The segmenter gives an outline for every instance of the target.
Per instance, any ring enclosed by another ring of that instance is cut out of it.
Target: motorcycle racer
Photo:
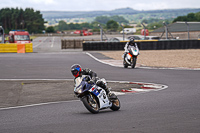
[[[128,50],[129,46],[135,46],[136,48],[137,44],[134,39],[135,38],[130,38],[130,41],[125,44],[124,51],[125,49],[124,54],[124,58],[129,51]]]
[[[79,64],[75,64],[71,66],[71,70],[72,74],[74,77],[75,86],[78,86],[81,82],[83,79],[84,78],[86,77],[86,81],[89,83],[96,83],[96,85],[102,88],[106,91],[106,94],[111,98],[115,98],[116,96],[112,93],[111,95],[109,88],[107,86],[105,79],[102,79],[98,78],[96,73],[91,70],[87,68],[86,69],[82,69],[82,68]],[[88,77],[89,75],[90,77],[90,78]]]
[[[130,66],[133,68],[134,68],[136,64],[137,57],[140,53],[139,54],[139,49],[136,42],[135,43],[134,38],[130,38],[130,41],[126,43],[126,44],[124,48],[125,51],[124,52],[122,56],[123,60],[123,64],[124,68],[128,68],[126,67]]]

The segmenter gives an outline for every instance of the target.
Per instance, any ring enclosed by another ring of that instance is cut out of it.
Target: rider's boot
[[[108,86],[103,82],[104,81],[98,80],[96,84],[105,90],[107,95],[110,99],[116,99],[117,97],[115,94],[110,92],[111,88],[106,87]]]
[[[107,96],[111,99],[116,99],[117,97],[113,92],[112,94],[110,90],[112,89],[107,87],[106,87],[105,89]]]

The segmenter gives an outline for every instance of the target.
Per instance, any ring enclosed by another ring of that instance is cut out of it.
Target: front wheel
[[[135,68],[137,57],[132,57],[131,62],[131,68]]]
[[[110,102],[112,102],[112,106],[110,108],[111,110],[116,111],[120,109],[120,102],[118,98],[115,99]]]
[[[82,99],[82,101],[84,105],[88,110],[89,111],[94,114],[98,113],[99,111],[99,106],[96,99],[93,95],[92,96],[91,94],[87,96]]]

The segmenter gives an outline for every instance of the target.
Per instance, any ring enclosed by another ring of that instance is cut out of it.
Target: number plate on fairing
[[[106,94],[105,90],[101,89],[101,90],[98,96],[97,96],[99,99],[100,104],[100,108],[104,108],[111,107],[112,104],[109,100]]]
[[[99,95],[99,91],[97,90],[96,86],[94,86],[90,89],[90,93],[91,92],[97,96]]]

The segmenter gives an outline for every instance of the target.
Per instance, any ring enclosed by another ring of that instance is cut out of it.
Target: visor
[[[79,75],[79,74],[78,70],[74,70],[73,72],[72,70],[72,74],[76,77],[80,76]]]

